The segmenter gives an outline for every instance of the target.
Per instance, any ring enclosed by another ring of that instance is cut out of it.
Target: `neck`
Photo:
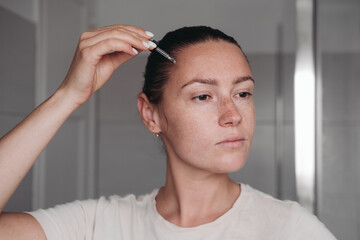
[[[201,170],[189,169],[185,170],[186,167],[175,164],[168,161],[167,168],[166,182],[165,186],[160,189],[156,199],[158,212],[168,221],[176,225],[183,227],[192,227],[211,222],[218,218],[230,209],[240,194],[240,187],[229,178],[228,174],[218,174],[206,172]]]

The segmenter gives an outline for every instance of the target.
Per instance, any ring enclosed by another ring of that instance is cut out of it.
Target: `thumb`
[[[136,56],[132,55],[122,52],[113,52],[115,53],[111,53],[109,57],[110,57],[112,63],[115,71],[115,69],[116,69],[124,63],[130,60]]]

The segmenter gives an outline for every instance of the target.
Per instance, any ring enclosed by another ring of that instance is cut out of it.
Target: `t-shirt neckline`
[[[245,184],[239,183],[241,188],[241,192],[239,196],[236,200],[231,208],[226,212],[214,221],[197,226],[193,227],[181,227],[174,224],[168,221],[159,214],[156,208],[156,197],[158,193],[159,189],[155,189],[152,193],[151,200],[152,215],[156,221],[172,231],[183,232],[206,231],[206,229],[212,230],[216,225],[225,223],[229,218],[230,220],[232,215],[236,212],[238,212],[245,207],[243,203],[244,203],[246,198],[248,194],[248,186]]]

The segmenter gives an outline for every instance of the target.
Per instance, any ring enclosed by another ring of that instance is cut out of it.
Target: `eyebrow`
[[[215,79],[192,79],[192,80],[184,84],[181,88],[183,88],[187,86],[195,83],[199,83],[204,84],[218,86],[218,81]],[[233,85],[235,85],[245,81],[249,81],[249,80],[255,83],[255,81],[250,75],[246,75],[248,76],[245,76],[237,78],[233,81]]]

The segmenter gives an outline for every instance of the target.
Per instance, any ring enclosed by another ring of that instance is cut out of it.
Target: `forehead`
[[[218,41],[210,41],[194,44],[183,49],[176,55],[177,62],[171,77],[173,84],[178,85],[195,78],[212,78],[226,81],[228,79],[234,80],[236,78],[244,76],[250,76],[252,75],[250,67],[244,55],[238,46],[234,44],[220,40]]]

